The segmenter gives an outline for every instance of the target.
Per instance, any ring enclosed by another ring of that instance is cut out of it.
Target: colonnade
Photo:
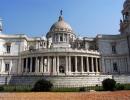
[[[35,57],[24,57],[20,60],[22,60],[21,67],[22,65],[22,69],[21,69],[23,73],[31,73],[40,74],[40,73],[52,75],[56,75],[63,74],[67,75],[76,74],[74,75],[78,74],[93,73],[99,73],[101,71],[100,62],[100,58],[98,57],[82,56],[39,56]]]

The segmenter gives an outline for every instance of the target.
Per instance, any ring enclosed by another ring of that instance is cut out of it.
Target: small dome
[[[62,16],[60,16],[58,21],[51,26],[50,31],[72,31],[72,29],[70,25],[66,22],[64,20]]]

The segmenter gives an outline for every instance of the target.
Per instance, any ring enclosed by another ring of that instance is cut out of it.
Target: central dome
[[[47,38],[56,37],[53,35],[57,35],[61,34],[62,35],[63,34],[69,36],[71,38],[75,38],[76,36],[74,32],[73,31],[73,30],[69,24],[65,21],[64,20],[63,15],[62,17],[62,12],[61,15],[59,17],[58,21],[53,24],[50,29],[46,36]]]
[[[49,42],[50,40],[51,42],[50,47],[58,48],[61,47],[59,48],[63,47],[64,48],[65,47],[66,48],[70,47],[70,44],[75,40],[76,36],[71,27],[68,23],[64,21],[62,14],[62,9],[58,20],[58,21],[53,24],[50,29],[46,36]]]
[[[72,31],[72,29],[70,25],[66,22],[64,20],[62,16],[60,16],[58,21],[51,26],[50,31]]]

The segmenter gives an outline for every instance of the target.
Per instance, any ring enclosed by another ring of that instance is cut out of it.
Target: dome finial
[[[0,32],[2,32],[2,18],[0,18]]]
[[[63,16],[63,10],[60,10],[60,14],[59,19],[58,21],[62,21],[63,19],[62,14]]]
[[[64,15],[63,14],[63,10],[60,10],[60,16]]]

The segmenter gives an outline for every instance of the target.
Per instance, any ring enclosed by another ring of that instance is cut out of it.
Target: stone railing
[[[0,55],[7,56],[18,56],[18,55],[17,51],[16,53],[10,53],[4,52]]]
[[[32,51],[27,50],[27,51],[22,52],[22,54],[29,53],[29,52],[36,53],[45,53],[46,52],[47,53],[52,52],[50,53],[57,52],[65,52],[63,53],[68,52],[72,53],[70,52],[75,53],[87,53],[100,55],[100,53],[96,50],[90,50],[86,49],[88,50],[83,49],[79,49],[65,48],[48,48],[50,49],[44,48],[46,49],[36,49]]]

